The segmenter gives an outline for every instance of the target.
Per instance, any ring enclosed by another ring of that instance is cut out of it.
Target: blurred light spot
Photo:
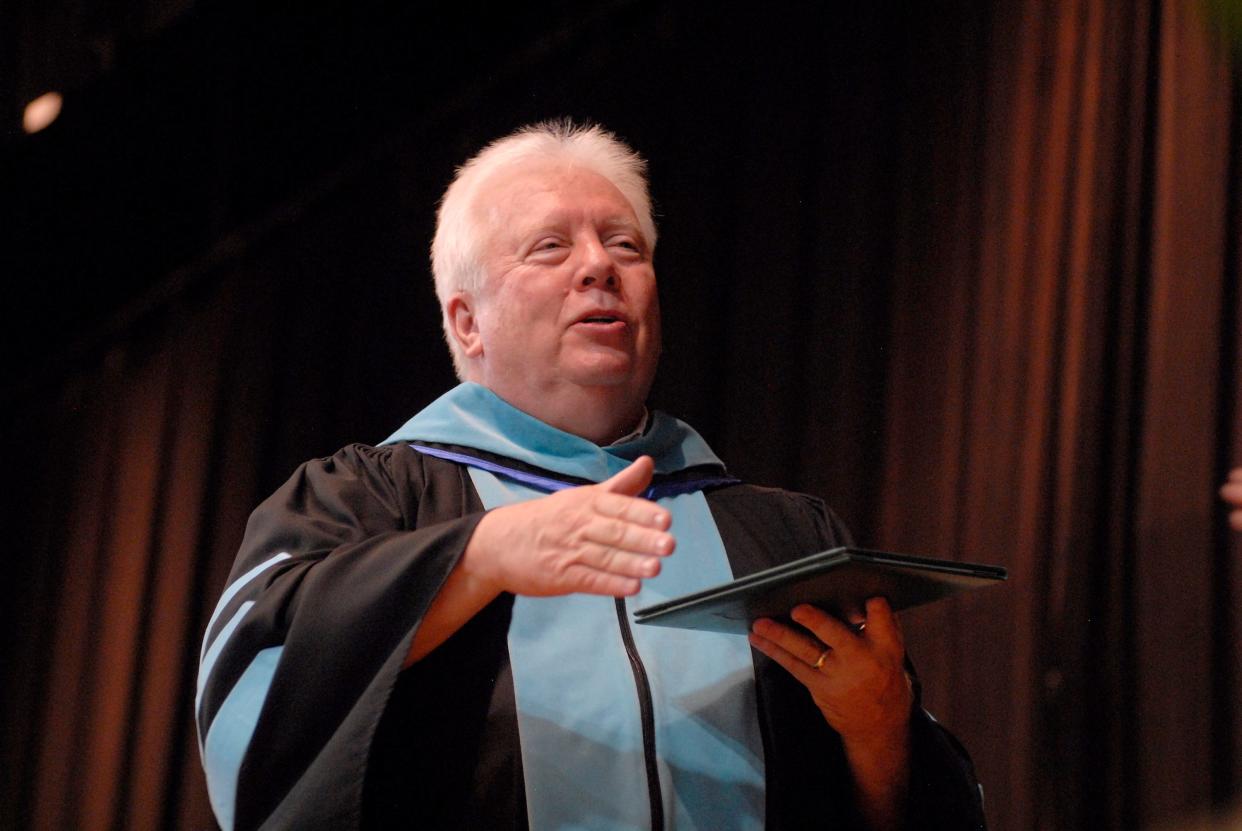
[[[62,107],[63,99],[59,92],[48,92],[34,99],[26,106],[23,117],[23,128],[29,135],[48,127],[59,115]]]

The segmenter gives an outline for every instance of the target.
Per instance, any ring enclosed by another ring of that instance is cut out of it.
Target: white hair
[[[481,256],[488,231],[480,226],[473,204],[483,183],[502,169],[536,163],[558,162],[587,168],[609,180],[625,197],[634,211],[649,251],[654,251],[657,236],[648,189],[646,161],[616,136],[597,124],[577,124],[567,118],[528,125],[491,143],[459,168],[440,202],[431,256],[436,292],[442,311],[444,331],[459,378],[464,378],[464,358],[452,332],[447,310],[448,299],[457,292],[480,292],[486,279]]]

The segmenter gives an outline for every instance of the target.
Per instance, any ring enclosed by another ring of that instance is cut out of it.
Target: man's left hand
[[[894,614],[884,598],[868,599],[861,632],[813,606],[797,606],[790,615],[806,631],[800,631],[767,618],[755,621],[750,638],[750,644],[785,668],[806,687],[829,725],[840,734],[854,778],[860,809],[873,828],[896,827],[902,813],[909,770],[910,722],[915,693],[904,667],[905,650],[902,635]]]
[[[860,632],[814,606],[804,605],[795,608],[790,616],[807,631],[799,631],[766,618],[755,622],[750,639],[753,646],[780,664],[806,687],[825,718],[847,744],[890,741],[905,736],[914,696],[904,668],[904,641],[895,616],[884,598],[873,598],[867,602],[867,614]]]

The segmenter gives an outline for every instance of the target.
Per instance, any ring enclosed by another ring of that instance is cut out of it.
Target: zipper
[[[650,805],[652,831],[664,831],[663,801],[656,757],[653,701],[648,677],[637,650],[628,621],[624,599],[616,597],[615,602],[621,635],[634,676],[639,703],[644,755]]]

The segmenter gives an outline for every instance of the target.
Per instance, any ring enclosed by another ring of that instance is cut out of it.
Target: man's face
[[[642,404],[653,379],[660,348],[660,320],[652,255],[629,202],[610,181],[589,169],[559,165],[500,172],[483,184],[475,203],[476,218],[486,237],[482,259],[487,281],[473,303],[482,349],[478,381],[512,402],[523,396],[555,394],[567,385],[619,388],[628,407]]]

